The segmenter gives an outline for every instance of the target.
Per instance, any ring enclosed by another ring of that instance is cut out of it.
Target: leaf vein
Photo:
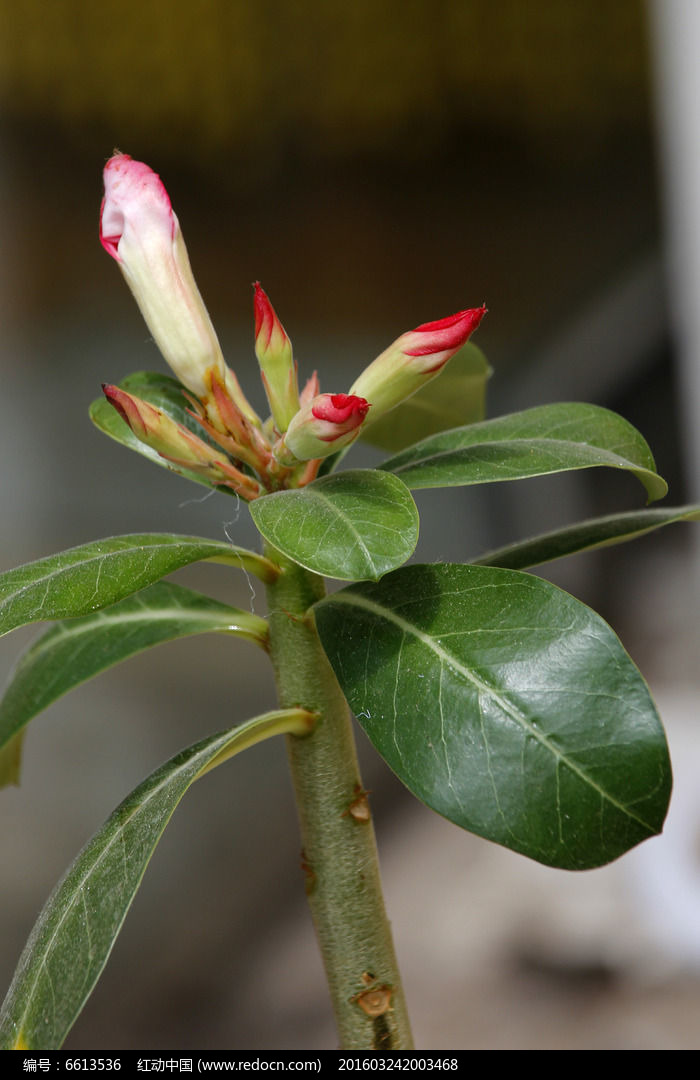
[[[402,631],[404,641],[407,634],[416,638],[440,660],[445,662],[460,676],[475,687],[477,691],[491,697],[504,713],[522,728],[526,734],[538,741],[558,761],[565,765],[585,784],[593,789],[619,811],[635,820],[646,829],[650,829],[649,824],[627,806],[600,787],[595,780],[558,748],[555,742],[543,732],[519,709],[501,693],[480,678],[434,639],[391,609],[354,592],[348,590],[333,597],[334,602],[362,608],[387,621],[392,622]]]

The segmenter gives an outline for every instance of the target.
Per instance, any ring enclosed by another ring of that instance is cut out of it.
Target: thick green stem
[[[270,610],[270,646],[281,707],[301,706],[320,715],[313,732],[305,737],[288,736],[289,757],[300,820],[307,894],[318,936],[343,1050],[412,1049],[411,1032],[380,884],[375,838],[366,794],[362,788],[349,709],[322,648],[308,607],[324,595],[323,580],[270,549],[266,554],[284,568],[278,580],[267,587]]]

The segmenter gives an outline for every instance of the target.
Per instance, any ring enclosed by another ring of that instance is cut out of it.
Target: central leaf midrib
[[[317,489],[308,492],[317,499],[348,528],[348,530],[356,539],[357,546],[365,556],[366,565],[376,572],[377,568],[369,550],[363,540],[360,534],[355,527],[351,519],[339,508],[335,502],[324,495]]]
[[[181,773],[186,773],[194,759],[190,758],[171,774],[166,775],[158,785],[148,792],[144,800],[132,808],[127,818],[121,821],[107,842],[85,870],[74,890],[70,900],[66,905],[43,950],[41,959],[37,966],[37,972],[26,998],[26,1004],[19,1023],[20,1034],[24,1029],[24,1024],[30,1012],[42,966],[45,966],[53,950],[54,943],[63,924],[73,910],[86,882],[100,865],[117,840],[123,837],[124,830],[164,787]],[[124,910],[123,922],[130,905],[127,905]],[[176,801],[170,812],[171,817],[177,805]],[[206,756],[204,748],[199,754]]]
[[[69,623],[61,624],[61,633],[56,635],[55,641],[61,638],[102,630],[110,629],[119,623],[128,622],[156,621],[160,622],[175,621],[223,623],[236,617],[238,621],[251,618],[250,613],[232,608],[230,612],[207,611],[204,607],[201,611],[184,607],[162,608],[149,608],[143,605],[140,610],[116,615],[107,609],[95,613],[94,620],[89,625],[73,626]],[[259,616],[253,616],[256,620]]]
[[[480,679],[459,660],[442,647],[431,637],[390,609],[355,593],[336,594],[329,603],[344,603],[365,609],[393,623],[405,633],[411,634],[419,640],[440,659],[455,669],[480,692],[490,695],[504,711],[511,718],[548,750],[552,755],[613,806],[652,833],[653,829],[649,824],[602,788],[564,753],[552,743],[546,735],[538,730],[509,700],[501,695],[491,686]]]
[[[204,764],[196,768],[167,809],[164,823],[151,849],[151,854],[143,866],[134,888],[131,892],[129,902],[125,905],[120,925],[124,922],[139,883],[144,874],[153,852],[171,817],[188,788],[200,775],[208,760],[212,760],[234,742],[249,734],[255,722],[250,720],[247,724],[212,738],[210,742],[169,772],[151,789],[147,792],[144,798],[129,810],[128,817],[120,821],[107,842],[84,870],[69,902],[64,908],[42,953],[32,985],[27,993],[23,1012],[18,1024],[20,1035],[24,1030],[24,1025],[30,1013],[41,970],[46,965],[61,927],[74,908],[79,896],[83,896],[83,887],[90,877],[98,868],[116,841],[123,838],[126,829],[165,787],[172,784],[176,786],[182,775],[191,770],[194,763],[204,758]],[[111,951],[111,946],[102,962],[102,968]],[[259,724],[254,726],[257,735],[257,728],[268,726]],[[113,934],[112,947],[117,938]]]
[[[495,449],[502,446],[509,448],[522,445],[535,446],[541,445],[549,451],[562,447],[570,451],[584,449],[611,458],[614,466],[647,472],[651,471],[647,466],[637,463],[612,449],[585,442],[551,438],[546,436],[527,436],[512,438],[504,437],[487,441],[479,441],[463,443],[426,452],[425,456],[413,458],[390,469],[395,476],[404,471],[429,465],[443,458],[465,451],[475,451],[481,449]],[[564,466],[558,471],[565,471],[576,466]]]
[[[208,547],[210,543],[199,543],[191,541],[152,544],[137,543],[112,551],[96,553],[84,558],[79,557],[59,567],[54,568],[42,576],[33,578],[29,582],[21,584],[12,592],[5,594],[0,600],[0,609],[13,602],[25,592],[33,588],[45,585],[50,588],[53,579],[76,568],[87,568],[96,562],[130,555],[138,551],[148,550],[149,554],[155,554],[160,549],[167,550],[187,547],[204,548]],[[227,553],[229,546],[221,543],[222,555]],[[212,541],[210,546],[218,548],[219,542]]]

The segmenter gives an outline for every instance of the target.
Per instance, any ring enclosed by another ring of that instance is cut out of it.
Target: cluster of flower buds
[[[233,371],[226,364],[213,326],[194,279],[179,224],[161,179],[148,166],[117,153],[107,163],[104,172],[105,193],[100,214],[100,239],[106,251],[117,261],[158,347],[184,388],[193,415],[202,427],[202,438],[155,406],[113,385],[104,386],[104,393],[137,438],[156,450],[164,459],[205,477],[211,484],[227,486],[249,501],[269,491],[302,486],[315,478],[323,459],[350,445],[367,425],[400,403],[437,375],[478,326],[486,308],[470,309],[403,334],[360,375],[348,394],[322,394],[315,371],[300,393],[290,340],[259,282],[254,284],[255,350],[271,414],[265,422],[250,405]]]

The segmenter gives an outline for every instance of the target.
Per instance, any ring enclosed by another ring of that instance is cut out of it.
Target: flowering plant
[[[20,660],[0,706],[0,778],[17,782],[21,733],[30,719],[71,688],[139,651],[190,633],[220,632],[244,639],[270,654],[280,708],[211,734],[176,755],[129,794],[76,859],[39,916],[0,1014],[0,1046],[44,1051],[60,1046],[99,977],[157,842],[191,782],[258,741],[285,734],[300,818],[306,881],[343,1049],[409,1049],[410,1027],[380,885],[369,801],[359,774],[350,719],[353,712],[378,751],[413,794],[454,824],[548,865],[576,871],[603,865],[662,829],[670,794],[671,773],[664,733],[644,680],[609,626],[581,602],[526,570],[553,559],[632,538],[675,521],[700,518],[700,507],[645,509],[584,522],[455,564],[408,565],[419,535],[412,489],[467,486],[601,466],[625,470],[642,483],[650,502],[666,495],[666,485],[641,434],[606,408],[577,403],[548,405],[495,419],[482,418],[488,364],[469,340],[487,310],[477,306],[405,332],[361,373],[347,392],[323,392],[314,371],[300,390],[291,342],[262,287],[255,283],[255,349],[271,415],[259,417],[227,363],[194,280],[179,226],[163,184],[149,167],[119,153],[106,164],[100,241],[120,267],[156,342],[177,378],[141,372],[105,389],[90,411],[97,428],[167,469],[248,503],[261,538],[261,552],[201,537],[160,534],[112,537],[54,555],[0,575],[0,631],[41,620],[58,621]],[[165,580],[174,570],[203,559],[255,574],[268,589],[268,617],[245,612]],[[338,469],[353,442],[363,438],[393,453],[376,469]],[[326,596],[325,576],[347,583]]]

